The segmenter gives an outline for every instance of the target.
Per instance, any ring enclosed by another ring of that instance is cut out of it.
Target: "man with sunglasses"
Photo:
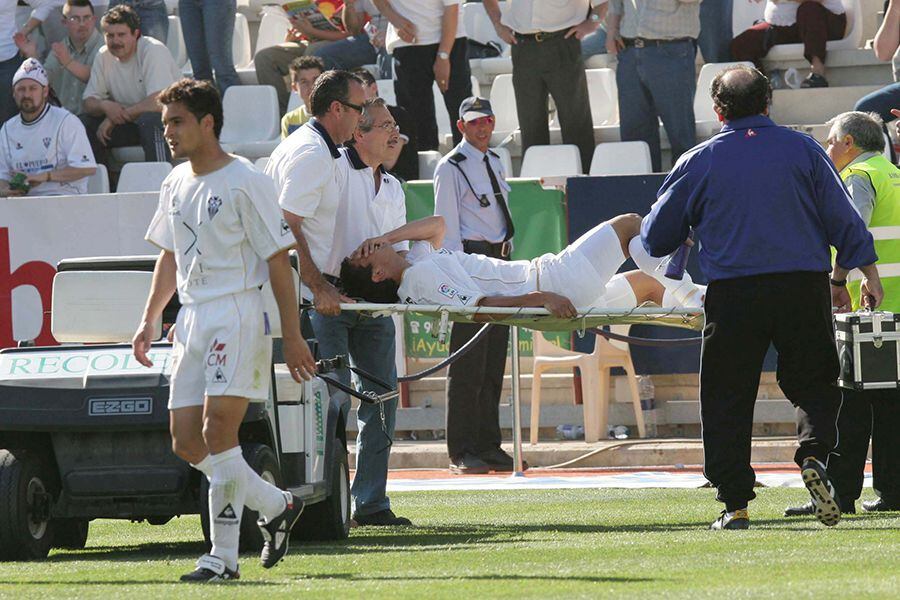
[[[505,260],[510,257],[514,227],[507,203],[509,188],[499,156],[488,148],[496,121],[490,102],[485,98],[469,97],[460,104],[457,126],[464,139],[438,163],[434,178],[435,214],[444,217],[446,230],[443,246],[449,250],[483,255]],[[489,471],[512,471],[513,459],[501,449],[501,435],[499,423],[499,408],[508,342],[508,327],[494,327],[479,344],[450,366],[448,377],[446,433],[451,472],[459,473],[485,473]],[[481,327],[477,324],[455,323],[451,334],[450,351],[455,351],[471,339]]]

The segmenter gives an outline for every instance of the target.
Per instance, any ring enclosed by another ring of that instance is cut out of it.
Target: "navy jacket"
[[[643,245],[652,256],[664,256],[674,251],[688,235],[692,226],[701,240],[699,256],[702,269],[710,281],[770,273],[801,271],[829,272],[831,268],[830,246],[837,248],[837,263],[849,269],[874,263],[877,259],[871,235],[857,212],[836,170],[821,146],[810,136],[776,125],[767,117],[761,115],[728,121],[719,133],[682,156],[664,182],[650,213],[643,220],[641,232]]]

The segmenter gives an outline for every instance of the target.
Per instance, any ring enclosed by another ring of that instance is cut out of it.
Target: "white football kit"
[[[147,241],[174,253],[177,267],[177,289],[182,306],[176,324],[169,409],[203,405],[204,396],[232,395],[262,401],[268,396],[271,355],[271,341],[260,288],[268,279],[268,258],[294,245],[294,237],[283,219],[272,180],[243,158],[237,157],[214,173],[194,175],[189,162],[177,166],[162,184],[158,208],[146,235]]]
[[[47,104],[42,114],[32,122],[23,122],[20,113],[8,120],[0,130],[0,179],[10,181],[15,172],[23,172],[29,175],[35,175],[68,167],[93,168],[97,166],[83,125],[77,117],[65,109]],[[46,182],[30,188],[28,196],[75,195],[87,193],[88,176],[69,182]]]

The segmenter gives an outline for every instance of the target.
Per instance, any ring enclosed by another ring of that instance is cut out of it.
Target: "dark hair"
[[[378,282],[372,281],[372,265],[362,266],[352,264],[350,257],[345,257],[341,264],[340,275],[342,291],[349,297],[360,298],[373,303],[395,303],[399,300],[398,293],[399,284],[392,280],[385,280]]]
[[[320,57],[308,55],[303,55],[292,60],[289,66],[289,70],[292,76],[301,70],[312,69],[318,69],[320,73],[324,73],[325,69],[324,61]]]
[[[758,70],[752,67],[744,66],[734,66],[725,69],[717,74],[713,80],[710,89],[712,99],[717,110],[725,120],[730,120],[763,114],[772,100],[772,91],[768,78]],[[731,77],[727,76],[734,73]]]
[[[351,73],[355,76],[366,86],[370,86],[376,84],[376,79],[369,70],[363,67],[359,67],[352,70]]]
[[[181,103],[200,121],[205,115],[212,115],[214,123],[214,133],[217,139],[221,132],[224,123],[222,102],[219,92],[211,82],[204,80],[196,80],[188,78],[183,78],[170,85],[159,93],[157,100],[160,105],[166,105],[176,103]]]
[[[101,25],[122,24],[127,25],[132,33],[140,29],[140,18],[135,10],[131,6],[124,4],[119,4],[108,10],[101,19]]]
[[[91,0],[66,0],[66,5],[70,7],[85,7],[90,8],[92,15],[95,14],[94,8],[90,1]]]
[[[328,70],[318,77],[315,82],[310,97],[310,110],[313,116],[322,117],[328,112],[333,102],[337,101],[343,103],[349,102],[349,96],[350,82],[360,82],[352,73],[342,70]]]

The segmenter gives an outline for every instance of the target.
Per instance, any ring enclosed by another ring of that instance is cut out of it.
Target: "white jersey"
[[[235,157],[227,165],[214,172],[202,175],[193,174],[190,162],[185,162],[174,169],[161,185],[159,205],[146,235],[147,240],[163,249],[174,253],[177,266],[177,285],[181,304],[199,303],[259,287],[268,280],[268,258],[294,245],[293,235],[283,219],[272,180],[243,158]]]
[[[23,172],[31,176],[68,167],[95,168],[96,164],[83,124],[77,117],[65,109],[47,104],[42,114],[34,121],[24,122],[19,114],[8,120],[0,130],[0,179],[9,181],[16,172]],[[75,195],[87,193],[87,176],[70,182],[48,182],[32,187],[28,196]]]

